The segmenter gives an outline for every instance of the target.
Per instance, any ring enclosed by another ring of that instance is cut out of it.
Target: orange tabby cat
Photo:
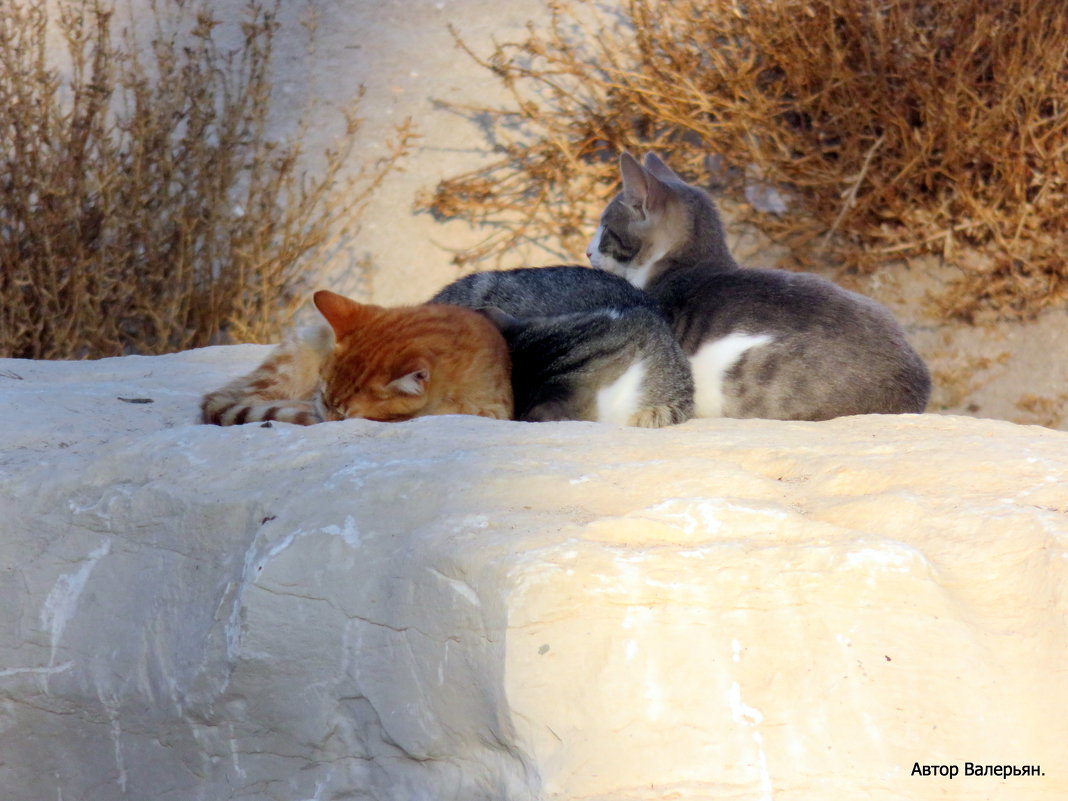
[[[314,294],[315,304],[329,325],[305,330],[277,347],[256,370],[205,396],[201,405],[204,422],[227,425],[271,419],[305,425],[323,421],[357,417],[381,421],[399,421],[430,414],[470,414],[510,420],[513,410],[509,357],[506,343],[497,328],[477,311],[439,304],[392,308],[363,304],[324,289]]]

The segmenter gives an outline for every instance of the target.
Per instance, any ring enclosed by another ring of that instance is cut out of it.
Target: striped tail
[[[205,423],[223,426],[236,425],[255,422],[277,421],[301,425],[310,425],[322,422],[324,418],[320,413],[315,402],[298,400],[290,401],[246,402],[242,399],[229,399],[217,396],[221,393],[206,396],[201,406],[202,418]]]
[[[255,370],[204,396],[201,405],[202,422],[223,426],[274,420],[302,425],[309,425],[325,421],[325,412],[319,396],[319,371],[323,361],[333,348],[333,333],[328,326],[320,325],[297,331],[293,336],[277,346]]]

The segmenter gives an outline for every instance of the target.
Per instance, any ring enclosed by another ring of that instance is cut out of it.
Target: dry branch
[[[301,168],[303,127],[293,139],[275,142],[266,134],[277,4],[250,0],[242,26],[243,46],[225,53],[214,40],[211,2],[170,0],[151,2],[157,24],[152,43],[141,43],[127,30],[118,33],[112,0],[5,0],[0,15],[0,182],[0,355],[33,358],[83,358],[136,353],[158,353],[222,342],[274,340],[305,297],[311,262],[328,240],[353,223],[361,208],[348,206],[352,197],[371,190],[406,147],[412,132],[402,126],[391,159],[343,178],[356,127],[356,98],[348,111],[346,137],[325,155],[319,175],[307,175]],[[67,50],[54,61],[46,45],[50,28],[60,32]]]
[[[1032,313],[1068,298],[1068,266],[1063,255],[1068,232],[1068,17],[1061,4],[1040,0],[780,0],[630,0],[619,25],[590,24],[590,3],[559,1],[545,30],[530,27],[523,41],[500,44],[486,59],[470,54],[503,82],[515,101],[512,107],[473,110],[495,121],[500,158],[486,168],[444,181],[423,202],[436,213],[494,226],[494,233],[480,247],[457,256],[462,264],[497,259],[518,241],[561,237],[566,250],[578,254],[595,226],[595,213],[616,185],[614,157],[619,150],[657,150],[691,181],[707,182],[709,156],[722,157],[734,178],[724,190],[743,204],[746,174],[786,187],[793,203],[784,216],[752,212],[752,220],[790,249],[789,266],[811,267],[831,259],[850,269],[874,271],[889,257],[936,253],[950,258],[968,249],[984,257],[959,263],[966,277],[942,299],[945,313],[970,318],[985,308],[1004,315]]]

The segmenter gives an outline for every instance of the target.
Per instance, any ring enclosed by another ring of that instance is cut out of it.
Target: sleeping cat
[[[480,313],[442,304],[390,308],[361,304],[324,289],[314,294],[314,303],[329,325],[307,329],[277,347],[256,370],[205,396],[201,404],[203,422],[227,425],[256,421],[275,420],[305,425],[354,417],[390,422],[434,414],[469,414],[510,420],[513,410],[507,344],[493,323]]]
[[[573,265],[485,272],[469,275],[443,288],[431,302],[448,303],[482,310],[499,325],[508,343],[512,362],[512,379],[517,419],[529,421],[586,420],[647,427],[660,427],[688,420],[693,411],[693,383],[687,361],[652,299],[619,277],[597,270]]]
[[[694,373],[696,416],[818,420],[863,413],[918,413],[924,410],[930,394],[930,374],[889,311],[877,302],[811,274],[739,268],[727,248],[723,227],[714,203],[703,190],[687,184],[653,153],[647,155],[643,166],[627,153],[621,155],[622,191],[608,204],[587,254],[592,264],[626,278],[656,300],[690,361]]]

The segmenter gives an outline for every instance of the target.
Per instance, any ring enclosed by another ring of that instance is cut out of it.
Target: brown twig
[[[207,0],[157,0],[150,5],[157,18],[151,45],[119,32],[112,0],[7,0],[0,15],[0,197],[0,355],[33,358],[84,358],[135,353],[158,353],[221,342],[275,339],[304,297],[316,256],[338,229],[353,224],[361,208],[348,206],[349,198],[369,193],[407,147],[413,132],[402,126],[397,145],[382,164],[349,169],[356,97],[348,113],[348,136],[326,155],[319,175],[306,175],[301,168],[303,126],[294,139],[275,143],[267,135],[277,0],[251,0],[246,7],[241,48],[226,53],[213,37],[216,24]],[[62,35],[71,69],[62,73],[50,61],[47,43],[51,25]]]
[[[844,200],[841,210],[824,236],[820,249],[826,249],[827,245],[847,213],[854,206],[859,188],[867,174],[873,158],[876,152],[886,139],[886,134],[884,131],[867,152],[860,170],[855,179],[851,183],[849,190],[844,195]]]
[[[529,29],[526,38],[498,45],[487,58],[471,54],[504,84],[514,99],[512,106],[476,110],[492,122],[503,157],[481,170],[443,182],[422,200],[433,211],[516,232],[456,257],[464,265],[500,261],[516,240],[560,241],[564,250],[580,254],[602,204],[616,187],[615,155],[621,150],[657,150],[688,180],[705,181],[708,153],[719,154],[739,179],[725,185],[728,196],[743,198],[745,169],[755,167],[769,182],[787,185],[793,200],[785,215],[754,215],[753,220],[790,249],[790,264],[811,265],[833,259],[844,267],[871,272],[896,253],[946,253],[947,235],[964,232],[949,256],[980,247],[1002,267],[984,271],[960,260],[964,281],[947,289],[946,313],[968,317],[981,308],[1009,315],[1034,313],[1068,295],[1068,266],[1062,247],[1068,236],[1068,70],[1068,14],[1048,0],[960,0],[956,2],[841,0],[771,0],[743,5],[730,0],[628,0],[625,25],[583,26],[591,5],[557,2],[549,26]],[[528,210],[532,185],[549,194],[535,213]]]

